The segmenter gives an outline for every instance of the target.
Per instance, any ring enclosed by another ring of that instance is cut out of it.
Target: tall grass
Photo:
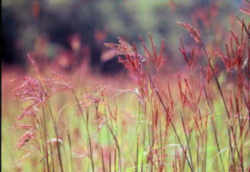
[[[209,51],[199,31],[193,26],[184,22],[177,23],[187,30],[196,43],[190,54],[182,41],[179,49],[187,64],[184,71],[174,75],[166,75],[160,71],[163,66],[168,66],[168,60],[164,52],[165,46],[164,42],[161,43],[159,51],[153,40],[152,36],[149,36],[150,48],[142,39],[143,54],[138,53],[137,48],[120,37],[118,43],[107,43],[106,46],[114,50],[127,70],[132,81],[127,78],[116,85],[115,79],[109,81],[101,79],[95,79],[80,70],[71,75],[53,72],[49,69],[41,72],[38,64],[32,56],[28,56],[34,70],[29,72],[26,76],[18,76],[16,81],[11,83],[5,77],[11,74],[3,74],[3,92],[14,90],[12,94],[3,96],[3,141],[3,156],[4,160],[2,168],[5,171],[62,171],[109,171],[142,171],[189,171],[193,172],[200,171],[249,171],[250,162],[249,155],[249,129],[250,125],[249,116],[250,103],[249,96],[249,57],[250,53],[249,38],[249,26],[243,20],[237,19],[241,27],[241,32],[230,32],[229,41],[225,43],[225,50],[215,50]],[[216,64],[219,60],[227,70],[220,70]],[[17,88],[11,89],[15,84],[19,84]],[[233,82],[228,79],[233,74]],[[200,49],[199,53],[194,49]],[[17,115],[22,111],[21,115]]]

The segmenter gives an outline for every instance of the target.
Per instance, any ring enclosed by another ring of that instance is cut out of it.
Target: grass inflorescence
[[[131,79],[106,79],[94,77],[88,73],[83,73],[81,68],[73,74],[55,72],[50,69],[41,71],[38,64],[32,56],[27,55],[33,69],[24,75],[15,75],[16,80],[9,80],[11,74],[3,72],[3,116],[3,154],[4,162],[2,168],[6,171],[42,171],[46,172],[89,171],[101,171],[106,172],[121,171],[160,171],[189,171],[193,172],[218,171],[249,171],[250,162],[249,143],[250,112],[249,85],[249,26],[243,20],[237,19],[241,27],[239,32],[231,31],[224,50],[209,50],[202,38],[202,34],[193,25],[183,22],[176,23],[188,31],[196,46],[189,53],[182,40],[179,50],[187,64],[184,71],[175,74],[167,75],[160,70],[164,67],[168,67],[168,60],[165,51],[165,45],[163,41],[159,47],[154,42],[152,36],[149,36],[150,47],[141,39],[143,53],[141,54],[137,51],[137,47],[120,38],[118,43],[106,43],[106,46],[113,50],[127,70]],[[225,70],[221,70],[216,64],[218,61],[222,62]]]

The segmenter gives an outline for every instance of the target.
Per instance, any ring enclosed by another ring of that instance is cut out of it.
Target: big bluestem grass
[[[83,67],[71,75],[66,73],[51,71],[50,67],[43,71],[32,55],[27,55],[33,70],[23,77],[19,75],[14,84],[19,84],[14,90],[16,100],[11,98],[10,94],[5,92],[3,107],[4,132],[7,132],[6,125],[14,132],[13,136],[4,134],[3,144],[9,146],[10,155],[8,159],[16,168],[5,165],[5,169],[12,171],[18,170],[29,171],[101,171],[105,172],[120,171],[157,171],[161,172],[168,171],[203,171],[249,171],[249,108],[250,104],[249,95],[249,24],[237,17],[236,19],[241,29],[230,31],[224,49],[212,48],[206,45],[199,30],[192,25],[184,22],[178,22],[179,25],[186,29],[194,41],[194,46],[190,50],[181,39],[179,51],[186,63],[184,70],[173,75],[162,74],[161,69],[169,66],[164,41],[159,45],[155,44],[150,34],[148,39],[149,46],[141,39],[143,53],[139,53],[137,47],[120,38],[117,43],[109,43],[105,44],[119,57],[119,61],[125,66],[132,81],[127,78],[116,83],[115,79],[105,79],[94,77],[83,71]],[[8,87],[8,74],[4,74],[3,87],[4,91],[14,87]],[[218,67],[217,62],[222,62],[223,67]],[[15,137],[16,145],[10,141]],[[10,116],[14,113],[15,119]],[[13,111],[13,106],[17,107]]]

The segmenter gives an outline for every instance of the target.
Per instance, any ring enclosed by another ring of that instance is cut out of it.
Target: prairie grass
[[[93,171],[111,172],[134,171],[138,172],[149,171],[171,171],[175,172],[182,171],[200,172],[211,171],[250,171],[250,165],[249,110],[250,106],[249,91],[249,26],[242,20],[238,19],[241,30],[229,33],[229,42],[225,42],[225,50],[208,50],[198,29],[190,24],[183,22],[177,23],[188,31],[196,44],[190,54],[182,41],[179,50],[187,64],[182,71],[175,74],[165,74],[160,70],[164,65],[168,68],[168,60],[164,52],[165,44],[155,45],[152,37],[149,36],[150,47],[142,39],[143,54],[139,54],[136,47],[120,38],[118,43],[107,43],[106,46],[114,50],[127,70],[130,77],[104,78],[93,75],[80,68],[71,74],[54,71],[50,65],[41,72],[39,65],[32,56],[28,55],[31,66],[30,70],[25,74],[10,71],[2,73],[2,171],[33,171],[56,172]],[[222,70],[216,65],[217,61],[223,62],[224,70]],[[231,74],[233,79],[229,80]],[[196,51],[197,47],[200,51]]]

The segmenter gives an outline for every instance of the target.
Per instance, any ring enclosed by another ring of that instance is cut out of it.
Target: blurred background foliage
[[[84,52],[79,54],[79,60],[89,56],[89,61],[93,68],[102,68],[102,72],[115,70],[117,67],[117,60],[111,59],[106,61],[102,61],[101,57],[105,49],[103,42],[116,42],[119,36],[123,37],[130,42],[140,43],[139,37],[145,40],[150,32],[157,44],[162,40],[166,42],[169,61],[175,64],[181,64],[182,62],[178,49],[180,37],[184,37],[188,44],[192,44],[192,40],[188,39],[187,33],[184,33],[182,29],[176,25],[176,21],[183,21],[193,24],[201,30],[205,41],[223,39],[223,35],[210,34],[215,33],[220,29],[227,32],[230,24],[231,15],[239,15],[240,0],[230,0],[226,1],[220,0],[120,0],[34,0],[30,1],[22,0],[2,0],[2,9],[3,45],[2,54],[4,61],[4,66],[8,65],[19,64],[25,67],[25,60],[28,52],[36,52],[40,53],[40,58],[55,59],[62,52],[73,52],[72,43],[72,37],[78,39],[81,47],[85,47]],[[118,65],[118,70],[122,67]]]

